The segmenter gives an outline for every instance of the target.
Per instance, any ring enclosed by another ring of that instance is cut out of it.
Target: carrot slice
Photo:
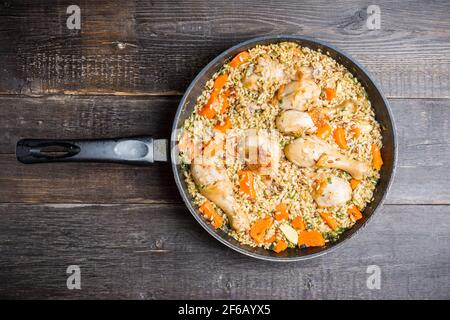
[[[214,209],[211,202],[207,201],[205,201],[200,205],[199,210],[207,219],[212,220],[214,228],[216,229],[221,227],[223,223],[223,219],[222,216],[217,213]]]
[[[276,245],[274,249],[273,250],[277,253],[279,253],[287,249],[288,245],[288,243],[286,241],[282,240],[280,240]]]
[[[218,76],[215,80],[213,85],[213,89],[207,102],[199,112],[199,114],[210,119],[214,118],[218,112],[223,113],[228,107],[228,100],[226,95],[220,93],[226,83],[228,79],[228,74],[223,74]]]
[[[200,109],[199,114],[210,119],[214,118],[217,112],[216,109],[218,103],[220,103],[218,93],[215,91],[211,92],[211,93],[210,97],[205,105]]]
[[[315,230],[310,230],[306,231],[306,230],[299,233],[298,241],[298,245],[301,246],[303,245],[307,247],[320,247],[325,245],[325,240],[320,232],[319,232]]]
[[[347,210],[350,217],[354,219],[356,221],[362,218],[362,214],[356,205],[353,205]]]
[[[270,218],[265,218],[259,220],[254,223],[250,230],[250,236],[258,243],[263,243],[265,234],[267,230],[272,224],[272,219]]]
[[[331,134],[331,127],[328,123],[324,125],[319,127],[316,134],[318,137],[324,140]]]
[[[352,127],[351,131],[355,139],[356,139],[360,136],[361,132],[361,129],[357,127],[353,128]]]
[[[240,194],[244,196],[245,196],[251,200],[255,200],[256,198],[256,194],[254,186],[254,179],[253,174],[251,171],[247,170],[243,170],[239,172],[238,171],[239,178],[240,190]]]
[[[299,216],[297,216],[297,217],[293,219],[291,225],[292,223],[293,228],[298,230],[301,231],[305,230],[305,225],[303,219]]]
[[[213,90],[218,91],[222,90],[222,89],[225,85],[228,79],[228,74],[221,74],[223,75],[219,75],[215,80],[213,86]]]
[[[332,230],[337,230],[339,227],[339,225],[335,218],[329,213],[327,212],[321,212],[320,215],[322,218],[326,223]]]
[[[373,144],[371,148],[372,154],[372,162],[373,166],[376,170],[380,170],[383,164],[383,159],[382,161],[381,153],[379,147],[375,144]]]
[[[332,100],[336,95],[336,90],[332,88],[325,88],[325,95],[327,100]]]
[[[360,183],[362,181],[355,179],[351,179],[350,183],[352,190],[355,190]]]
[[[267,245],[268,244],[273,243],[276,239],[275,233],[274,235],[273,235],[269,238],[264,241]]]
[[[210,97],[205,105],[200,109],[199,114],[210,119],[214,118],[218,112],[223,113],[226,111],[229,105],[227,96],[223,94],[219,94],[217,91],[213,91],[210,96]]]
[[[220,123],[216,124],[214,128],[219,131],[223,133],[226,133],[227,130],[232,128],[232,125],[230,119],[227,117],[225,117],[223,122],[221,125]]]
[[[288,219],[289,217],[287,209],[287,205],[283,203],[278,204],[275,209],[274,218],[278,221],[279,221],[283,219]]]
[[[333,136],[336,143],[341,149],[345,149],[347,148],[347,144],[345,134],[345,130],[342,128],[336,128],[333,132]]]
[[[250,59],[250,53],[249,55],[248,51],[243,51],[235,56],[231,61],[230,63],[230,67],[235,68],[236,68],[246,61]]]

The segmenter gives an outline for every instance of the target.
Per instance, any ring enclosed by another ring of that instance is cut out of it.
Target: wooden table
[[[450,298],[450,1],[297,1],[209,1],[203,0],[171,1],[80,0],[76,1],[5,1],[0,7],[0,296],[11,298],[131,298],[135,299],[212,298],[314,299],[319,298]],[[255,36],[281,33],[306,35],[329,42],[348,52],[364,65],[380,83],[392,107],[399,137],[399,157],[397,174],[385,205],[366,228],[345,246],[322,257],[300,263],[280,264],[254,260],[230,250],[212,238],[197,224],[180,200],[169,166],[143,167],[108,164],[49,164],[26,166],[16,162],[14,154],[15,142],[21,138],[82,138],[111,137],[144,134],[167,138],[177,105],[184,90],[198,71],[211,59],[228,47]],[[81,31],[66,28],[67,7],[75,2],[81,9]],[[373,3],[381,8],[381,30],[368,30],[366,8]],[[68,290],[66,269],[70,264],[81,267],[81,290]],[[370,264],[381,269],[381,289],[369,289],[366,284]]]

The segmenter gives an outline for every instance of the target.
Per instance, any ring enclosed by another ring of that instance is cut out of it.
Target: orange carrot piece
[[[325,88],[325,95],[327,100],[332,100],[336,95],[336,90],[332,88]]]
[[[379,147],[375,144],[373,144],[371,148],[372,154],[372,162],[373,166],[376,170],[380,170],[383,164],[383,159],[382,161],[381,153]]]
[[[247,197],[251,200],[255,200],[256,198],[256,194],[254,186],[254,179],[253,174],[251,171],[247,170],[243,170],[239,172],[238,171],[240,190],[240,194]]]
[[[292,220],[292,227],[297,230],[302,231],[306,229],[305,226],[303,219],[299,216],[298,216]]]
[[[207,102],[199,112],[199,114],[210,119],[214,118],[218,112],[223,113],[228,107],[228,100],[226,95],[220,93],[222,89],[226,83],[228,79],[228,74],[222,74],[216,78],[213,85],[213,89]]]
[[[351,131],[355,139],[356,139],[360,136],[361,132],[361,129],[357,127],[353,128],[352,127]]]
[[[352,179],[351,178],[350,183],[352,190],[355,190],[360,183],[361,181],[356,179]]]
[[[272,224],[272,219],[270,218],[264,218],[259,220],[254,223],[250,230],[250,236],[258,243],[263,243],[266,231]]]
[[[275,209],[274,218],[278,221],[282,220],[283,219],[288,219],[289,217],[287,209],[287,205],[283,203],[281,203],[277,205]]]
[[[274,235],[273,235],[269,238],[264,241],[267,245],[268,244],[273,243],[276,239],[275,233]]]
[[[333,132],[333,136],[336,143],[341,149],[346,149],[347,147],[347,143],[345,134],[345,130],[342,128],[336,128]]]
[[[232,125],[230,119],[227,117],[225,117],[223,122],[222,124],[218,123],[216,124],[214,128],[219,131],[223,133],[226,133],[227,130],[232,128]]]
[[[217,112],[216,110],[217,108],[217,104],[220,103],[218,93],[215,91],[213,91],[210,96],[210,97],[205,105],[200,109],[199,114],[210,119],[214,118]]]
[[[298,242],[298,246],[302,246],[303,245],[307,247],[320,247],[325,245],[325,240],[320,232],[319,232],[315,230],[310,230],[306,231],[306,230],[299,233]]]
[[[356,205],[354,205],[349,208],[348,207],[348,212],[349,216],[353,218],[356,221],[362,218],[362,214]]]
[[[338,229],[339,227],[339,225],[335,218],[329,213],[327,212],[321,212],[320,215],[322,218],[326,223],[333,231]]]
[[[319,127],[316,133],[316,135],[320,138],[324,140],[331,134],[331,127],[328,123],[324,125]]]
[[[210,119],[214,118],[218,112],[223,113],[227,110],[228,106],[228,99],[225,95],[221,94],[219,94],[215,91],[213,91],[210,96],[210,97],[207,102],[199,112],[200,115],[206,117]]]
[[[308,112],[308,113],[316,127],[320,128],[321,127],[326,125],[329,124],[329,116],[321,110],[315,109]]]
[[[218,92],[222,90],[222,89],[225,85],[228,79],[228,74],[221,74],[223,75],[219,75],[215,80],[213,86],[213,90],[218,91]]]
[[[250,53],[249,55],[248,51],[243,51],[235,56],[231,61],[230,63],[230,67],[235,68],[236,68],[246,61],[250,59]]]
[[[287,249],[288,245],[288,243],[286,241],[282,240],[280,240],[276,245],[274,249],[273,250],[277,253],[279,253]]]
[[[223,223],[223,219],[222,216],[217,213],[214,209],[211,202],[207,201],[205,201],[200,205],[199,210],[207,219],[212,220],[214,228],[216,229],[221,227]]]

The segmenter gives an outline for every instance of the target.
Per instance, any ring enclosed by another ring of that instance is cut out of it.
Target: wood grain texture
[[[0,202],[51,203],[67,202],[80,203],[144,203],[181,201],[174,185],[170,167],[166,165],[155,167],[142,167],[107,164],[47,164],[27,166],[17,162],[13,154],[16,141],[21,138],[89,138],[112,137],[147,134],[162,138],[169,137],[172,121],[178,102],[177,97],[155,98],[132,98],[59,96],[46,98],[0,98],[0,109],[5,116],[0,119],[0,154],[3,172],[0,176]],[[397,173],[393,187],[387,198],[389,204],[450,204],[450,192],[447,185],[450,178],[450,100],[392,99],[391,103],[397,128],[399,141],[399,157]]]
[[[259,261],[239,254],[225,247],[208,235],[196,222],[184,206],[162,205],[28,205],[4,204],[0,207],[0,283],[0,298],[117,298],[150,299],[198,298],[247,299],[281,299],[406,298],[427,298],[450,299],[450,255],[448,249],[450,238],[448,231],[450,224],[449,206],[385,206],[365,229],[343,247],[322,257],[303,262],[284,264]],[[66,285],[66,268],[70,265],[79,265],[81,269],[81,290],[67,290]],[[381,267],[381,290],[369,290],[366,285],[368,275],[366,271],[369,264]],[[417,228],[424,220],[428,222],[421,228]]]
[[[175,5],[166,1],[128,1],[122,0],[78,1],[82,15],[82,30],[67,30],[66,25],[66,8],[73,2],[65,0],[50,4],[42,0],[23,0],[0,3],[0,41],[5,44],[0,48],[0,64],[5,75],[0,81],[0,94],[20,93],[35,96],[54,93],[81,94],[143,94],[181,94],[195,75],[208,61],[227,48],[255,36],[285,34],[305,35],[326,41],[349,52],[375,76],[389,97],[450,97],[450,3],[446,1],[410,1],[401,5],[394,1],[385,0],[377,1],[381,11],[381,30],[367,30],[367,8],[374,1],[362,0],[335,2],[331,11],[328,1],[322,0],[273,2],[269,1],[222,1],[188,0]]]
[[[81,9],[82,30],[68,30],[66,9],[74,1],[4,0],[0,5],[0,298],[48,298],[196,299],[209,298],[236,299],[358,299],[421,298],[450,299],[450,192],[448,186],[450,176],[450,1],[438,1],[347,0],[330,3],[324,0],[290,1],[222,1],[192,0],[176,1],[76,0]],[[280,264],[259,261],[240,255],[211,238],[195,221],[182,203],[169,166],[143,167],[108,164],[49,164],[26,166],[14,160],[15,142],[21,138],[89,138],[146,135],[168,137],[180,96],[198,71],[216,55],[233,45],[256,36],[296,33],[324,40],[350,53],[374,75],[390,100],[398,133],[399,155],[397,173],[386,203],[365,229],[343,247],[322,257],[300,263]],[[82,290],[67,290],[66,267],[73,264],[81,266]],[[381,30],[370,31],[366,25],[366,8],[374,3],[381,8]],[[381,290],[369,290],[366,285],[368,265],[381,267]]]

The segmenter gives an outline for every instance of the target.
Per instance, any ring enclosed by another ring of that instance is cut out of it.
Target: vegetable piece
[[[218,92],[214,91],[211,94],[209,99],[207,103],[200,109],[199,114],[210,119],[214,118],[218,112],[223,113],[225,112],[228,107],[228,98],[223,94],[219,94]]]
[[[380,170],[383,164],[383,159],[382,161],[381,153],[379,147],[375,144],[373,144],[371,148],[372,156],[372,160],[373,168],[374,168],[378,171]]]
[[[361,181],[356,179],[352,179],[351,178],[350,183],[352,190],[355,190],[360,183]]]
[[[209,99],[205,105],[200,109],[199,113],[200,115],[210,119],[214,118],[216,114],[215,106],[217,105],[218,97],[218,96],[217,92],[213,91],[211,94]]]
[[[258,244],[263,243],[266,231],[272,224],[272,219],[270,218],[264,218],[259,220],[254,223],[250,230],[250,235]]]
[[[342,128],[336,128],[333,132],[333,136],[336,143],[341,149],[345,149],[347,148],[347,144],[345,134],[345,130]]]
[[[322,218],[330,228],[334,231],[338,229],[339,227],[339,225],[335,218],[329,213],[327,212],[321,212],[320,215]]]
[[[335,98],[336,94],[336,90],[332,88],[325,88],[325,96],[327,100],[333,100],[331,99]]]
[[[219,75],[215,80],[213,86],[213,90],[219,92],[220,92],[225,85],[228,79],[228,74],[221,74],[223,75]]]
[[[225,117],[223,121],[223,123],[217,123],[214,128],[219,131],[225,134],[227,130],[232,128],[232,125],[230,119],[227,117]]]
[[[323,140],[325,140],[331,133],[332,128],[331,127],[328,123],[322,126],[318,127],[318,129],[316,133],[317,136]]]
[[[200,205],[199,210],[207,219],[212,220],[214,228],[217,229],[221,227],[223,223],[223,219],[221,215],[220,215],[215,211],[211,202],[207,201],[205,201]]]
[[[302,218],[300,216],[296,216],[298,217],[294,218],[291,224],[296,230],[301,231],[305,230],[305,225]]]
[[[298,241],[298,245],[301,246],[303,245],[307,247],[320,247],[325,245],[325,240],[320,232],[319,232],[315,230],[310,230],[306,231],[306,230],[299,233]]]
[[[200,115],[206,117],[210,119],[214,118],[218,112],[223,113],[228,107],[228,100],[226,95],[220,93],[226,83],[228,79],[228,74],[222,74],[217,77],[214,82],[212,91],[209,98],[207,102],[199,112]]]
[[[235,56],[231,61],[230,63],[230,67],[235,68],[239,67],[241,64],[250,59],[250,53],[249,55],[248,51],[243,51]]]
[[[269,238],[264,241],[266,244],[270,244],[274,242],[276,239],[275,233],[274,235],[273,235]]]
[[[256,194],[254,186],[254,179],[253,174],[251,171],[247,170],[243,170],[238,172],[240,188],[240,194],[247,197],[247,198],[251,200],[255,200],[256,198]]]
[[[298,242],[298,234],[296,230],[289,225],[287,224],[283,224],[279,226],[280,231],[281,231],[288,241],[296,245]]]
[[[315,109],[308,112],[308,113],[315,125],[319,128],[326,125],[329,125],[329,117],[326,112],[322,111],[324,110]]]
[[[279,221],[283,219],[288,219],[289,217],[286,204],[282,203],[278,204],[275,209],[274,218],[278,221]]]
[[[279,253],[287,249],[288,245],[288,243],[286,241],[282,240],[280,240],[276,245],[274,249],[273,250],[277,253]]]
[[[356,128],[352,128],[351,131],[353,135],[353,136],[356,140],[360,135],[361,133],[361,129],[358,127],[354,127]]]
[[[362,214],[356,205],[354,205],[349,208],[348,207],[348,212],[349,216],[355,220],[356,221],[362,218]]]

